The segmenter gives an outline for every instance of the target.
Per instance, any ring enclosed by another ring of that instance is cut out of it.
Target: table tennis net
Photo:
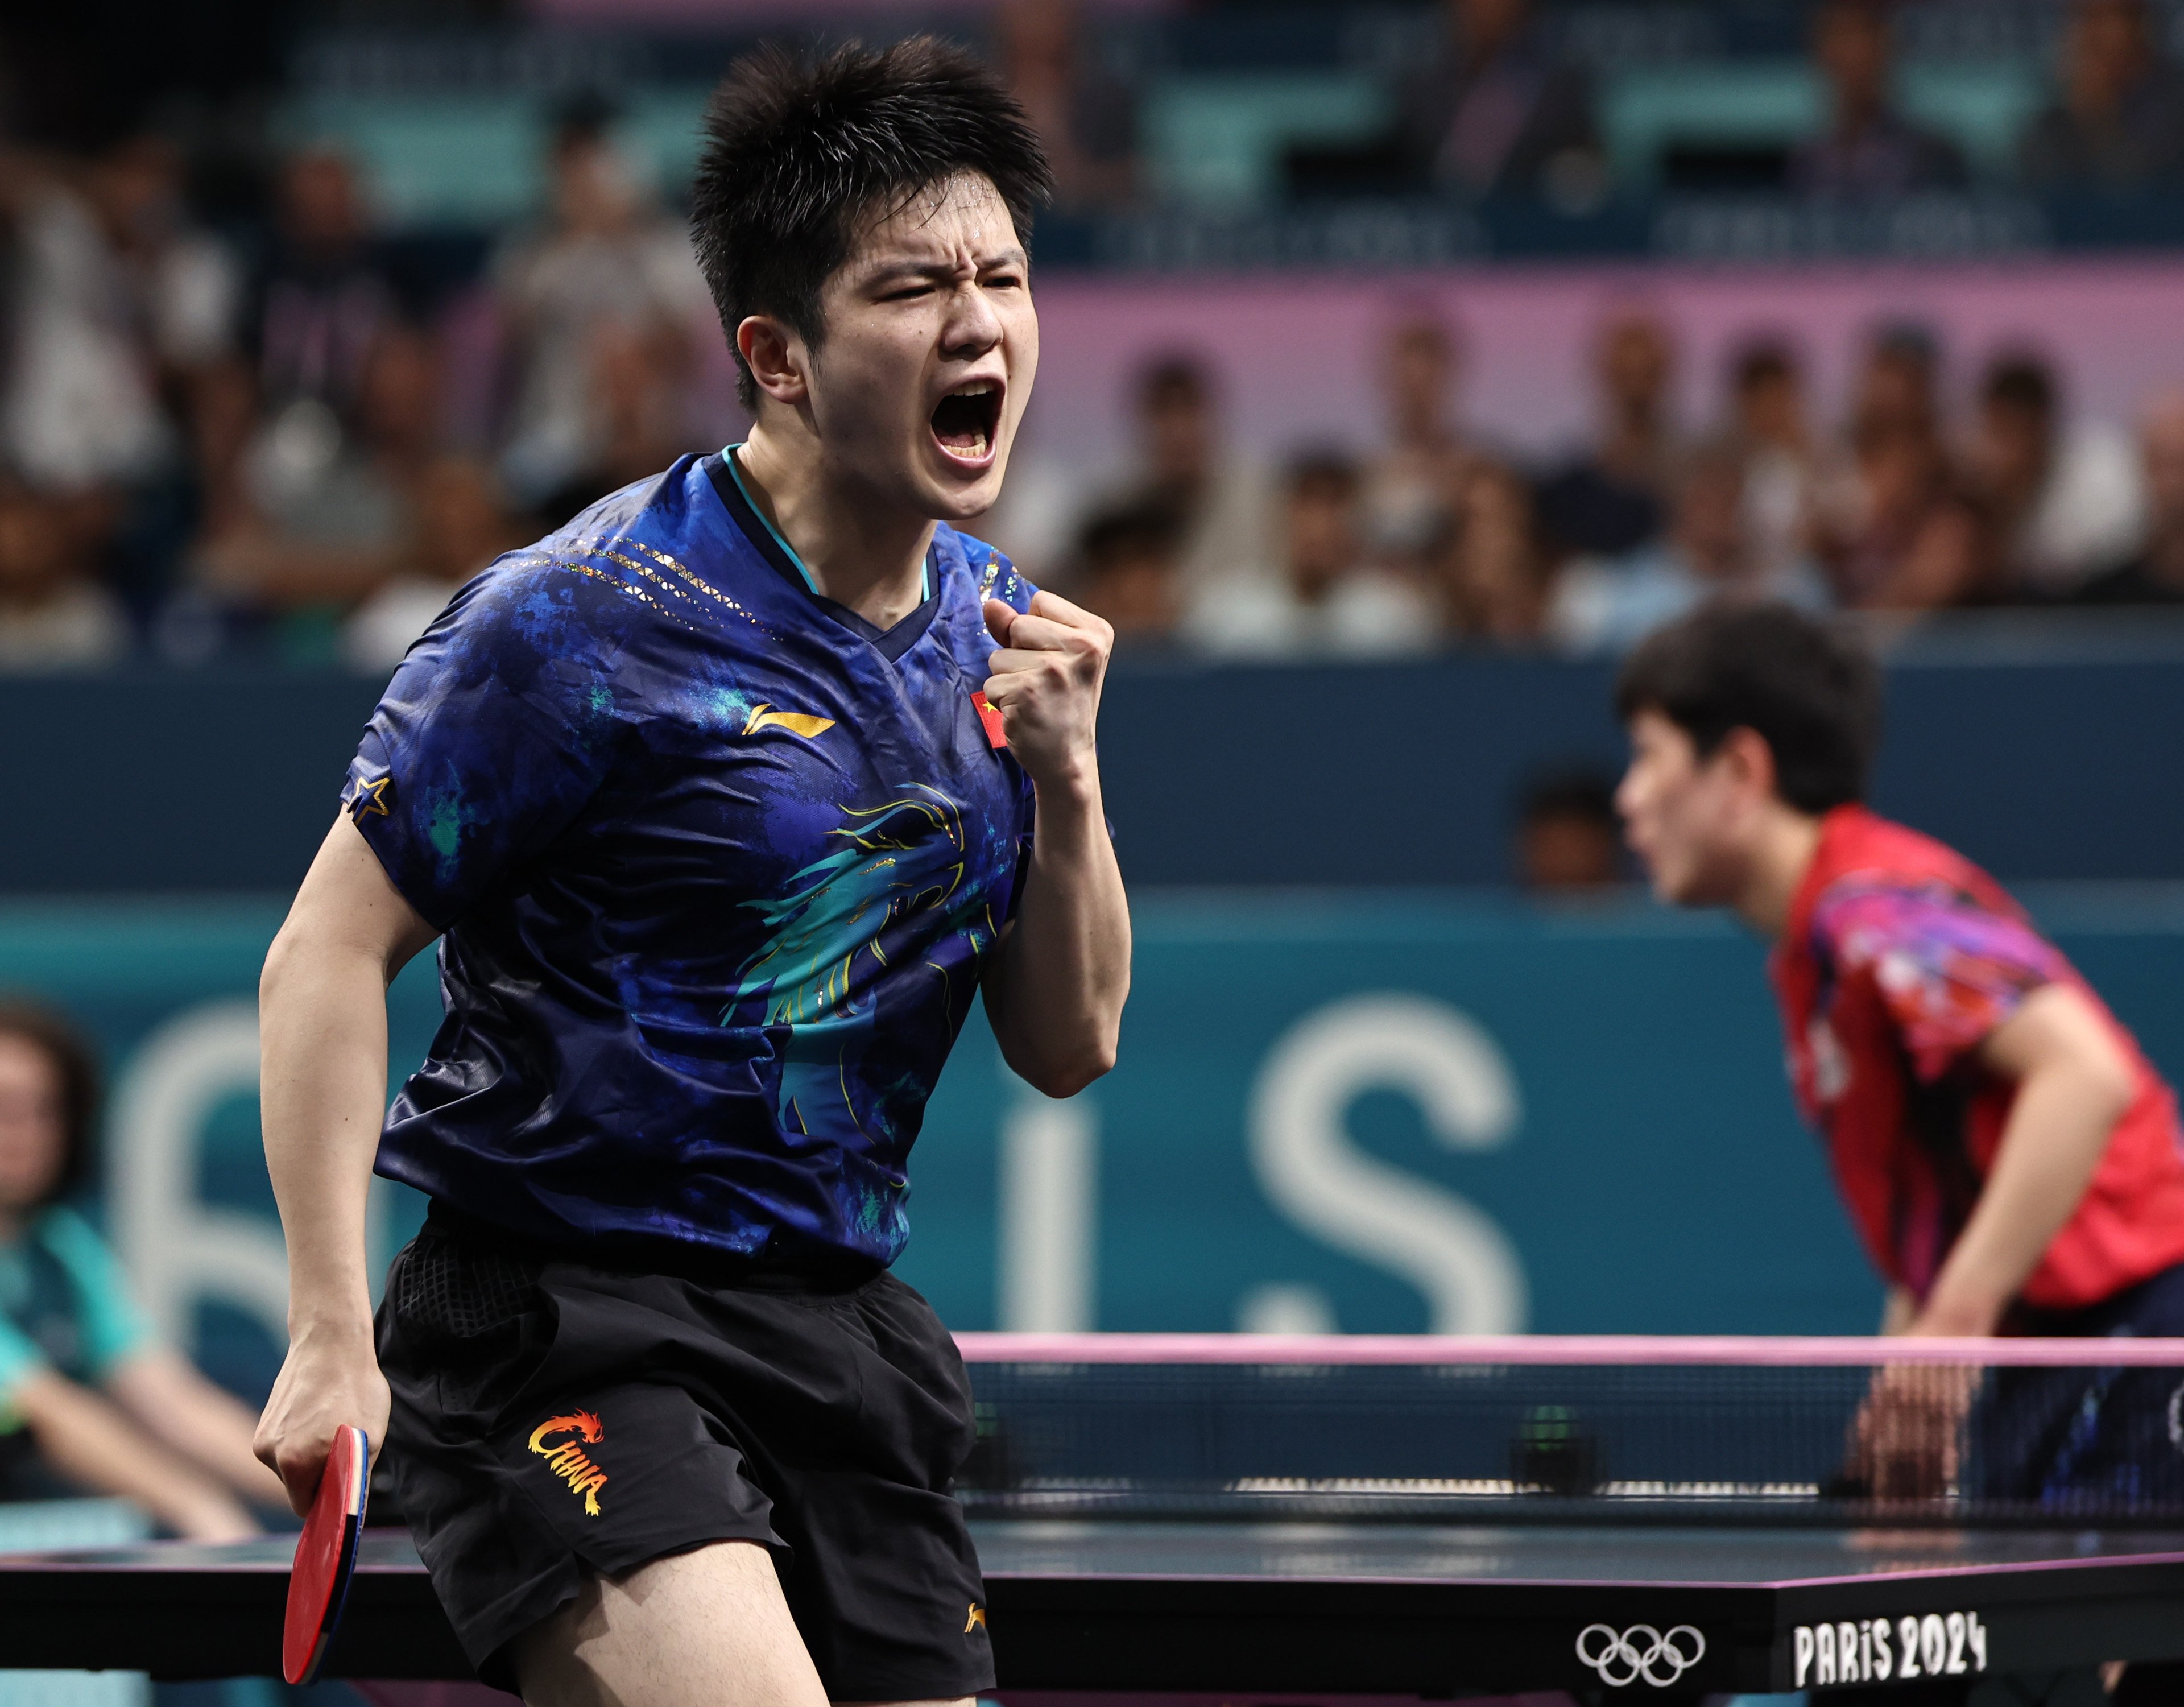
[[[1203,1363],[1158,1364],[983,1362],[972,1365],[978,1441],[958,1484],[966,1504],[978,1516],[1120,1515],[1517,1522],[1597,1521],[2176,1523],[2184,1520],[2184,1367],[1824,1364],[1820,1365]]]

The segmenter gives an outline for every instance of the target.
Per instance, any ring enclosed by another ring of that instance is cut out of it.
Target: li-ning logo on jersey
[[[1664,1632],[1641,1623],[1619,1632],[1609,1625],[1596,1623],[1586,1626],[1577,1637],[1576,1655],[1610,1687],[1621,1687],[1641,1680],[1657,1687],[1669,1687],[1703,1657],[1707,1645],[1703,1635],[1690,1625],[1677,1625]]]
[[[598,1444],[604,1437],[604,1426],[597,1414],[580,1410],[548,1419],[530,1435],[528,1450],[546,1459],[548,1467],[568,1483],[571,1492],[583,1495],[585,1512],[594,1516],[602,1514],[597,1494],[610,1479],[582,1450],[582,1444]],[[551,1446],[549,1441],[557,1434],[577,1436]]]
[[[750,713],[743,731],[745,736],[754,735],[769,728],[779,728],[807,739],[815,738],[835,726],[835,720],[807,714],[776,711],[762,701]]]

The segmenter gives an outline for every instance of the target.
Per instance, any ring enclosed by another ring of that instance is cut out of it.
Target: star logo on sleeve
[[[359,782],[354,789],[348,806],[354,820],[360,821],[366,815],[389,816],[387,796],[392,785],[392,774],[388,773],[369,782]]]

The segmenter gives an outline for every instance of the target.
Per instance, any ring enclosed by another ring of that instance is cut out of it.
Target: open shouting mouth
[[[1003,396],[1002,385],[995,379],[968,380],[943,398],[931,414],[931,429],[939,445],[952,460],[977,466],[989,460],[998,433]]]

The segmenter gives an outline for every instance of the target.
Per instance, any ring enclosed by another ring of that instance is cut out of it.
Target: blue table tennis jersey
[[[351,767],[343,801],[398,890],[443,935],[439,956],[446,1020],[388,1113],[377,1170],[509,1230],[569,1246],[645,1237],[751,1256],[894,1260],[905,1246],[907,1152],[1028,862],[1034,793],[1015,761],[989,743],[971,696],[989,672],[983,597],[1025,608],[1034,591],[994,549],[941,526],[928,557],[924,604],[885,633],[811,590],[794,556],[749,504],[727,459],[691,459],[604,500],[538,545],[501,559],[460,593],[397,670]]]

